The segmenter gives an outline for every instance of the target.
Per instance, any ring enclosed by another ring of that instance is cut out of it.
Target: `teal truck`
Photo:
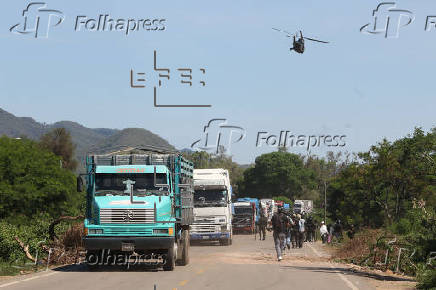
[[[123,257],[141,262],[152,259],[165,270],[172,271],[176,264],[183,265],[189,264],[190,226],[193,222],[193,163],[187,160],[178,152],[168,152],[152,148],[131,149],[103,155],[88,155],[86,161],[87,173],[85,174],[87,199],[86,214],[84,223],[85,233],[83,241],[86,252],[86,263],[92,268],[97,265],[105,265]],[[85,184],[82,175],[78,177],[77,186],[79,191],[84,191]],[[136,259],[142,256],[142,260]]]

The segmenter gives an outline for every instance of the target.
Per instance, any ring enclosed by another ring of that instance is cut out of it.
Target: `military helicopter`
[[[300,32],[300,37],[297,39],[298,32],[293,35],[287,31],[275,28],[271,28],[274,30],[285,33],[287,37],[293,37],[293,47],[289,49],[292,51],[293,50],[296,52],[301,54],[304,53],[305,47],[304,41],[305,39],[308,40],[323,43],[330,43],[328,42],[319,40],[311,38],[305,37],[304,38],[301,29]]]

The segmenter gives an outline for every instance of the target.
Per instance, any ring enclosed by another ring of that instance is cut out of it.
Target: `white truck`
[[[194,222],[191,226],[190,235],[191,241],[202,240],[215,241],[219,241],[221,245],[228,245],[232,244],[232,205],[231,201],[232,195],[232,190],[228,171],[224,169],[194,169]]]
[[[313,208],[313,201],[311,200],[295,200],[294,203],[294,207],[293,209],[294,213],[299,214],[305,213],[307,214],[312,212]]]

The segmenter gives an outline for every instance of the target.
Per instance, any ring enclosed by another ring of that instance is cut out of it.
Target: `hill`
[[[166,149],[175,150],[175,147],[170,144],[165,140],[159,136],[145,129],[137,128],[127,128],[116,133],[104,139],[90,148],[90,151],[94,153],[99,153],[112,152],[117,150],[125,146],[130,147],[152,146],[161,148]]]
[[[70,121],[62,121],[51,124],[46,124],[40,123],[29,117],[17,117],[10,113],[0,108],[0,136],[3,135],[14,138],[21,137],[26,137],[30,139],[37,140],[45,133],[54,128],[65,128],[71,134],[72,139],[76,146],[76,157],[79,161],[83,161],[83,157],[89,152],[98,153],[103,153],[117,150],[127,146],[131,147],[142,146],[152,146],[174,150],[175,148],[165,140],[159,136],[145,129],[137,128],[130,128],[122,130],[105,128],[88,128],[78,123]]]

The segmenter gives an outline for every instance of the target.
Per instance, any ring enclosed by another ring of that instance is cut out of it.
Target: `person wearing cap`
[[[285,240],[286,236],[286,230],[288,222],[287,216],[284,214],[282,206],[278,206],[278,211],[274,214],[272,218],[273,236],[276,252],[278,261],[282,261],[282,250],[284,247]]]
[[[323,243],[326,243],[329,232],[328,231],[327,226],[326,226],[324,221],[321,222],[320,232],[321,238]]]

